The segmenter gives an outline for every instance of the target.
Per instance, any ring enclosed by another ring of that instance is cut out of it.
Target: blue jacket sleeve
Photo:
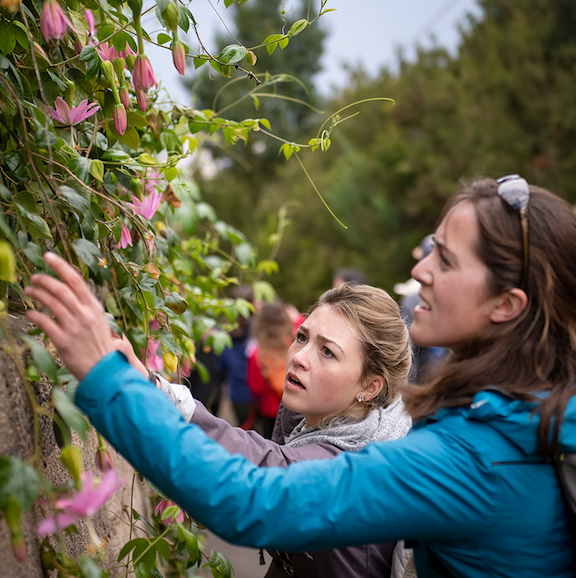
[[[401,538],[461,538],[472,532],[480,532],[494,522],[495,512],[494,485],[487,461],[461,439],[420,430],[398,441],[373,444],[359,453],[345,453],[332,460],[315,460],[294,464],[287,468],[258,468],[239,455],[231,455],[210,439],[195,425],[186,423],[179,412],[164,395],[129,365],[122,354],[115,351],[99,362],[77,388],[76,402],[95,426],[126,459],[196,519],[230,542],[247,546],[293,551],[321,549],[395,540]]]

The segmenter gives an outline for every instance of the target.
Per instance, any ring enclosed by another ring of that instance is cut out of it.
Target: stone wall
[[[34,451],[34,428],[30,405],[14,364],[2,349],[0,353],[0,455],[13,455],[24,461],[32,459]],[[106,554],[103,567],[115,567],[120,549],[129,539],[129,516],[133,471],[127,462],[110,448],[118,477],[126,482],[91,520],[97,533],[106,543]],[[0,519],[0,575],[4,578],[40,578],[44,576],[40,565],[41,541],[36,535],[36,527],[41,520],[50,514],[50,508],[37,506],[28,514],[22,515],[22,530],[25,536],[28,555],[25,561],[20,563],[14,558],[10,544],[10,534],[5,521]],[[41,421],[40,443],[45,475],[54,485],[68,480],[69,475],[59,460],[60,453],[55,439],[52,420],[44,416]],[[74,557],[85,551],[90,542],[86,525],[81,519],[77,524],[78,533],[64,539],[69,556]],[[87,443],[75,438],[73,442],[82,449],[85,471],[94,471],[96,451],[98,446],[96,432],[91,428]],[[145,487],[136,480],[133,507],[149,519],[150,513],[150,504]],[[33,327],[22,315],[9,314],[5,322],[12,335],[25,334]],[[39,405],[49,408],[51,387],[45,383],[32,383]],[[111,578],[124,574],[124,568],[111,571]],[[58,551],[59,545],[55,540],[53,544]],[[2,345],[8,344],[4,339]]]

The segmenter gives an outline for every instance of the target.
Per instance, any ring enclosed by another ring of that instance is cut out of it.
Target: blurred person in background
[[[258,399],[258,407],[262,422],[264,438],[271,439],[274,424],[284,389],[284,385],[286,366],[286,354],[295,337],[293,323],[281,302],[278,300],[273,303],[264,303],[252,319],[251,332],[255,342],[252,351],[248,351],[247,372],[247,382],[252,394]]]
[[[346,283],[367,284],[367,278],[364,272],[358,269],[352,268],[338,268],[334,273],[332,281],[333,281],[333,287],[335,287],[342,283]]]

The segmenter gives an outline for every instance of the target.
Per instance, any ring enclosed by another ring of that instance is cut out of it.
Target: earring
[[[359,394],[357,399],[360,404],[362,401],[362,396],[360,395]]]
[[[494,307],[498,307],[499,305],[499,303],[498,302],[494,302]]]

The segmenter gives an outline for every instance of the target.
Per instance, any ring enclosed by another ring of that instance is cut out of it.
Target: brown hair
[[[398,304],[384,290],[368,285],[342,283],[336,287],[326,291],[308,311],[308,316],[318,307],[324,305],[331,307],[352,323],[359,335],[363,364],[362,380],[366,381],[373,376],[382,376],[384,380],[384,388],[375,398],[356,404],[342,414],[364,419],[372,409],[389,405],[397,396],[401,385],[406,383],[412,360],[410,340],[408,330],[400,314]],[[323,423],[329,421],[337,416],[331,416],[324,419]]]
[[[445,407],[469,405],[476,393],[487,388],[497,388],[514,398],[522,400],[536,400],[531,394],[541,390],[549,390],[549,394],[539,405],[540,418],[539,436],[544,456],[549,451],[550,427],[554,423],[551,452],[558,452],[558,432],[567,402],[575,392],[576,368],[576,216],[568,203],[544,189],[531,185],[528,218],[530,255],[526,292],[528,299],[527,307],[519,317],[506,323],[493,324],[486,332],[451,355],[425,386],[407,386],[403,394],[407,409],[416,421]],[[519,214],[498,197],[496,180],[486,179],[474,183],[451,199],[444,210],[441,220],[456,206],[464,202],[473,203],[479,227],[479,236],[476,247],[477,254],[488,268],[487,287],[492,296],[520,285],[523,256],[522,236]]]

